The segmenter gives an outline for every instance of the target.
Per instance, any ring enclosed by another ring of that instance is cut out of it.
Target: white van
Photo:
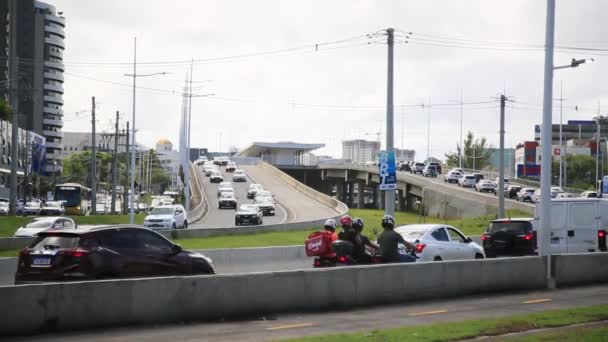
[[[597,252],[600,251],[604,252],[607,250],[606,239],[606,231],[608,228],[608,200],[595,198],[559,198],[551,200],[551,220],[550,245],[552,254]],[[538,220],[539,218],[540,204],[537,204],[535,210],[535,218],[534,227],[538,230],[539,224]]]

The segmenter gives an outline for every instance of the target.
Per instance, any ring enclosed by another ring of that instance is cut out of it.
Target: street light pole
[[[551,262],[549,240],[549,235],[551,224],[551,168],[552,118],[553,78],[554,64],[553,60],[554,54],[555,7],[555,0],[547,0],[546,32],[545,39],[544,91],[543,100],[543,113],[541,133],[541,192],[540,215],[539,219],[540,223],[539,256],[547,256],[547,271],[546,276],[548,285],[551,286]]]
[[[135,119],[136,115],[136,85],[137,71],[136,67],[137,63],[137,40],[134,36],[134,49],[133,72],[132,116],[131,141],[132,146],[131,153],[130,185],[129,206],[129,220],[130,224],[134,224],[135,219],[134,204],[134,196],[135,188],[134,184],[135,178],[135,165],[136,159],[135,155],[136,151],[136,133],[135,135],[136,127],[136,123]]]
[[[560,115],[559,138],[559,143],[560,147],[559,149],[560,153],[559,158],[559,187],[562,188],[563,182],[563,157],[564,151],[563,144],[563,140],[562,136],[563,132],[563,100],[564,102],[563,95],[563,82],[564,81],[560,80]]]
[[[393,90],[393,66],[394,60],[393,56],[394,52],[394,29],[388,27],[387,31],[388,57],[387,80],[387,109],[386,132],[386,153],[389,154],[394,153],[394,143],[393,139],[394,127],[393,121],[394,115]],[[395,189],[387,189],[385,192],[385,214],[390,215],[394,215],[395,209]]]
[[[462,163],[463,159],[463,103],[462,90],[461,88],[460,95],[460,139],[459,160],[459,168],[463,167]]]

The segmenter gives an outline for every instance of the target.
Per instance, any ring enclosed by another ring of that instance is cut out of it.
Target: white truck
[[[608,199],[594,198],[559,198],[551,200],[551,222],[550,239],[549,243],[552,254],[602,252],[607,252],[606,236],[608,229]],[[533,225],[537,231],[539,227],[540,203],[537,203],[535,210],[535,219]]]

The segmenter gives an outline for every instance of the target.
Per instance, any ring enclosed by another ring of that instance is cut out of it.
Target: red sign
[[[555,148],[554,151],[554,155],[559,156],[560,156],[561,152],[560,148]]]

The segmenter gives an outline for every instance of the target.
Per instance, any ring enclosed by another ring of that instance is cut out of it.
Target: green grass
[[[19,250],[1,250],[0,253],[0,257],[17,257],[19,252]]]
[[[433,342],[452,341],[483,336],[492,336],[534,329],[556,327],[604,320],[608,319],[608,305],[599,305],[588,307],[548,311],[524,315],[511,316],[506,318],[474,320],[459,322],[443,323],[428,325],[376,330],[351,334],[341,334],[309,337],[287,340],[293,342],[347,342],[368,342],[412,341],[421,342]]]
[[[567,342],[604,342],[608,341],[608,326],[593,326],[589,327],[581,327],[564,330],[535,334],[530,336],[506,338],[502,339],[503,342],[548,342],[552,341]]]
[[[200,238],[178,239],[173,241],[186,249],[216,249],[233,248],[256,247],[283,246],[300,245],[304,246],[304,241],[310,233],[321,228],[312,228],[307,230],[280,232],[274,232],[250,234],[219,236]]]
[[[92,215],[90,216],[73,216],[71,217],[77,225],[106,224],[124,224],[129,223],[129,219],[128,215]],[[8,216],[4,216],[0,218],[0,237],[11,237],[18,228],[32,221],[32,217]],[[143,224],[145,216],[143,213],[135,216],[135,224]]]

